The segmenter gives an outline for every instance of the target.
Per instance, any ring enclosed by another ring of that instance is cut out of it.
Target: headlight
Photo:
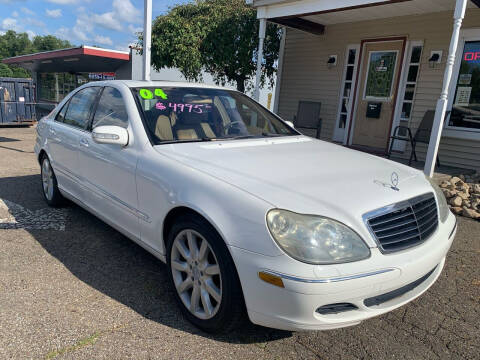
[[[267,217],[267,225],[274,239],[284,251],[292,257],[302,262],[314,264],[330,264],[357,261],[367,258],[371,255],[368,247],[360,237],[352,230],[346,226],[336,221],[324,217],[299,214],[284,210],[275,209],[268,212]]]
[[[436,194],[437,201],[439,209],[439,213],[440,221],[444,224],[449,215],[450,211],[445,196],[440,188],[430,177],[426,176],[426,178],[430,183],[434,190]]]

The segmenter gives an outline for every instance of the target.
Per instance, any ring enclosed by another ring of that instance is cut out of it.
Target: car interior
[[[210,97],[193,94],[186,94],[178,98],[170,95],[168,101],[163,101],[158,99],[144,100],[148,102],[145,113],[146,121],[150,131],[159,141],[187,140],[208,139],[249,135],[261,135],[263,131],[269,131],[267,121],[255,111],[243,104],[237,107],[233,99],[223,99],[219,96]],[[192,110],[192,106],[200,107]],[[179,104],[178,107],[171,104]]]

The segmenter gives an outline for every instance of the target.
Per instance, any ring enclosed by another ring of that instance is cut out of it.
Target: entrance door
[[[399,41],[381,42],[374,42],[366,43],[364,47],[363,56],[361,60],[360,78],[358,86],[357,106],[352,144],[370,148],[385,150],[387,147],[390,134],[398,86],[398,77],[403,57],[404,40]]]

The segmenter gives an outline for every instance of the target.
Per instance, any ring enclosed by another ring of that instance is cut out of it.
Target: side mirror
[[[289,121],[285,121],[286,124],[292,128],[295,129],[293,122]]]
[[[107,144],[111,144],[123,146],[127,145],[129,141],[129,136],[128,131],[124,128],[117,126],[100,126],[93,129],[92,134],[92,138],[96,143]]]

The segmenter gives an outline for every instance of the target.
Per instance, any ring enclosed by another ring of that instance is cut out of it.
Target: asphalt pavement
[[[35,128],[0,128],[0,359],[416,359],[480,359],[480,222],[460,218],[457,237],[447,259],[446,268],[437,283],[423,296],[400,309],[350,328],[323,332],[305,332],[293,333],[249,325],[226,335],[214,336],[202,332],[184,320],[174,302],[173,293],[168,283],[166,268],[160,261],[95,217],[73,204],[55,212],[47,208],[41,193],[39,169],[33,150]]]

